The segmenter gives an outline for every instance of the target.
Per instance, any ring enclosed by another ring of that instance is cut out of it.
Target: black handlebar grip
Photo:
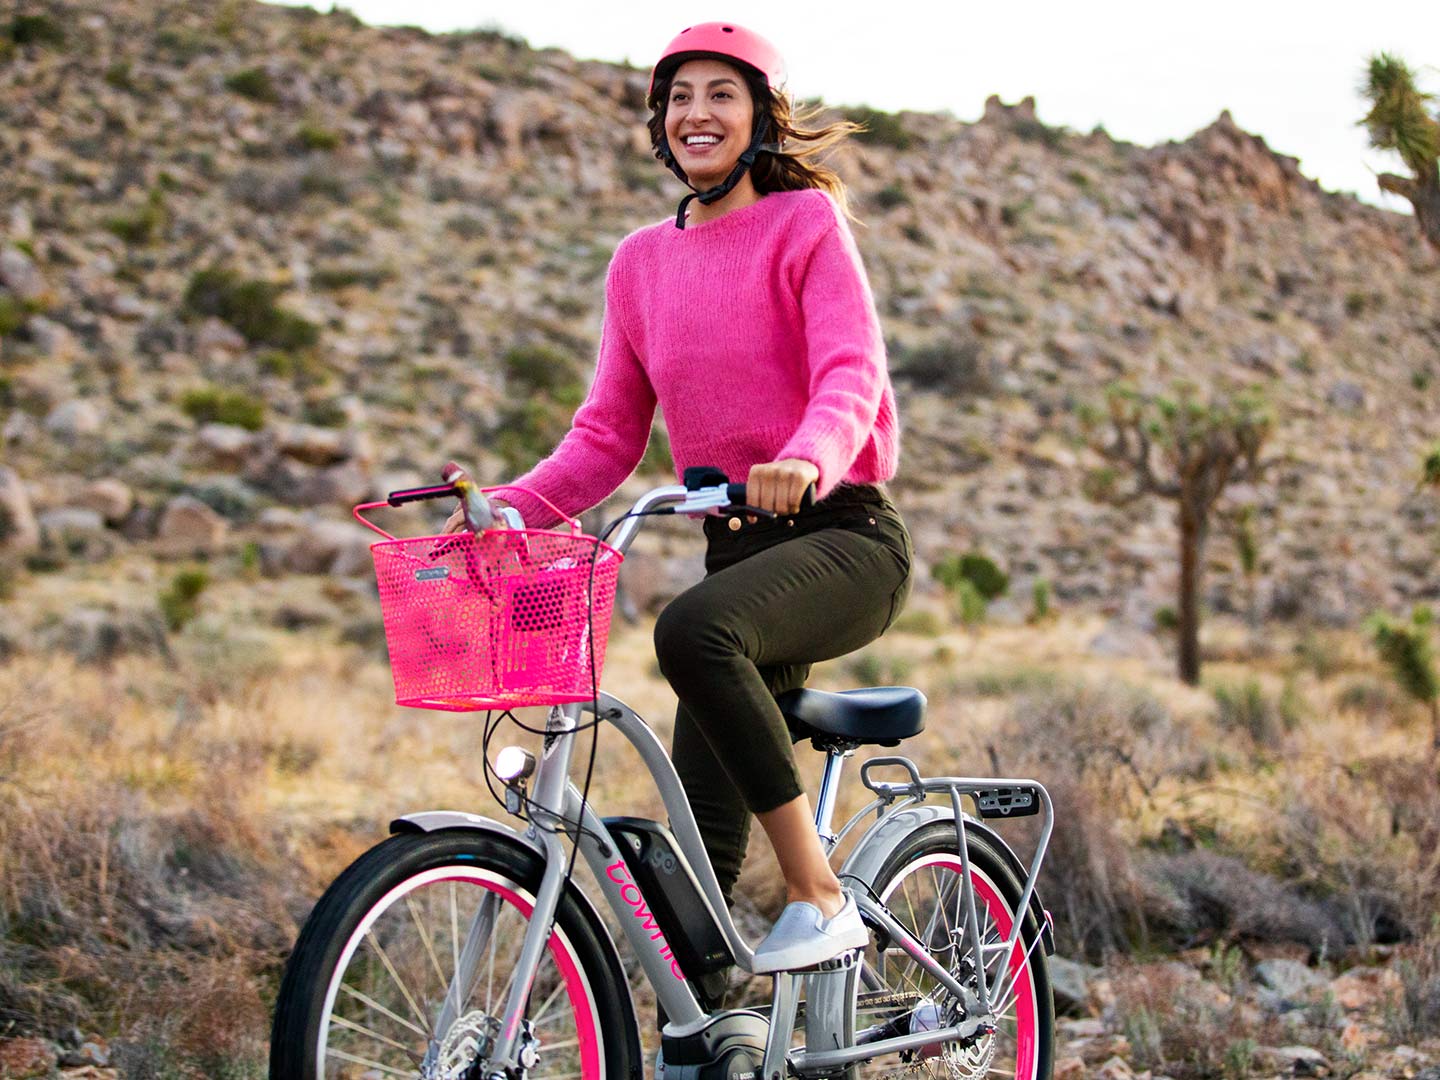
[[[727,496],[731,504],[735,506],[743,506],[748,505],[746,483],[729,483],[727,487]],[[811,508],[815,501],[815,487],[813,483],[808,485],[802,495],[799,509],[804,510]]]
[[[451,485],[444,486],[402,490],[389,493],[386,499],[387,504],[392,507],[397,507],[411,502],[458,497],[461,493],[457,488]]]

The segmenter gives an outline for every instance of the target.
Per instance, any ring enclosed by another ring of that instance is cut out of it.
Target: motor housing
[[[756,1080],[761,1075],[769,1025],[765,1017],[751,1010],[734,1010],[709,1017],[699,1029],[684,1035],[672,1035],[669,1025],[663,1032],[661,1052],[656,1064],[656,1080]]]

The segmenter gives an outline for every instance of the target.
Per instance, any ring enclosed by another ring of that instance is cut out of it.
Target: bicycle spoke
[[[557,984],[555,988],[543,1003],[532,1021],[532,1025],[537,1027],[541,1024],[549,1009],[559,995],[567,988],[562,978]]]
[[[339,1016],[332,1015],[331,1023],[335,1025],[368,1037],[374,1040],[399,1050],[414,1061],[417,1065],[424,1059],[403,1044],[364,1026]]]
[[[414,1014],[422,1025],[428,1025],[428,1021],[412,995],[408,987],[400,977],[384,948],[374,934],[373,929],[366,932],[366,939],[379,957],[390,976],[405,998]]]
[[[417,1076],[417,1072],[400,1070],[365,1058],[332,1048],[327,1048],[326,1052],[328,1056],[333,1056],[345,1061],[372,1069],[385,1074],[410,1078]]]
[[[460,967],[458,923],[458,913],[456,901],[456,884],[453,880],[449,882],[450,915],[451,929],[452,974],[458,974]]]
[[[422,921],[415,904],[413,894],[407,894],[405,898],[406,907],[416,927],[417,932],[434,969],[440,984],[444,986],[446,982],[442,969],[434,950],[431,938]],[[451,887],[453,897],[453,881]]]
[[[376,1010],[390,1019],[414,1032],[423,1038],[428,1039],[429,1033],[402,1017],[393,1012],[367,995],[351,987],[347,984],[341,982],[340,989],[360,1001],[368,1007]],[[336,1019],[332,1011],[332,1020]]]

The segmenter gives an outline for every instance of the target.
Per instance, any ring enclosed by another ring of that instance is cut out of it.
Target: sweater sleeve
[[[823,498],[846,476],[874,427],[888,381],[884,344],[874,303],[853,235],[830,203],[830,219],[811,252],[800,283],[799,296],[805,329],[808,402],[799,426],[776,457],[806,459],[818,467],[817,497]]]
[[[605,500],[636,469],[646,449],[656,406],[656,394],[625,331],[620,309],[623,301],[616,284],[618,255],[606,279],[606,309],[596,370],[589,392],[573,418],[572,426],[555,451],[513,483],[539,493],[565,513],[573,517]],[[519,510],[528,527],[547,528],[557,524],[556,516],[539,501],[517,492],[499,492],[499,496]]]

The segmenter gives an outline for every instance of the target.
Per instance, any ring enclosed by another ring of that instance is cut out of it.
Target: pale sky
[[[723,18],[737,21],[769,37],[787,57],[792,92],[836,104],[866,104],[887,110],[949,111],[961,120],[976,120],[991,92],[1010,102],[1034,94],[1040,120],[1084,133],[1101,124],[1115,138],[1146,145],[1189,136],[1228,108],[1242,128],[1264,136],[1274,150],[1300,158],[1301,171],[1329,189],[1350,191],[1373,203],[1408,212],[1408,202],[1379,192],[1373,176],[1380,171],[1405,172],[1397,157],[1369,150],[1357,121],[1365,112],[1357,90],[1366,57],[1380,49],[1395,52],[1420,71],[1423,88],[1440,92],[1440,3],[1435,0],[1377,0],[1364,4],[1314,0],[1218,0],[1202,5],[1149,0],[1031,0],[1027,3],[943,4],[925,0],[805,0],[734,0],[711,6],[581,2],[574,0],[349,0],[341,5],[371,24],[410,24],[437,31],[494,27],[525,38],[534,47],[560,47],[577,56],[649,66],[674,34],[691,23]],[[313,0],[311,5],[328,11],[331,0]]]

